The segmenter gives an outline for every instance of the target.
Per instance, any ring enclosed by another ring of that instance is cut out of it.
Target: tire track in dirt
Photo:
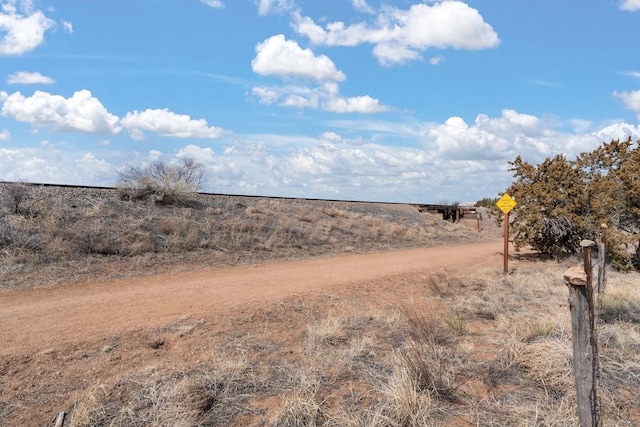
[[[260,304],[296,294],[301,295],[339,288],[407,272],[426,271],[452,268],[465,270],[493,265],[498,269],[502,266],[502,239],[493,242],[451,246],[444,246],[366,254],[351,254],[334,257],[199,270],[192,272],[165,273],[152,276],[7,290],[0,291],[0,356],[36,353],[66,345],[109,337],[124,331],[167,324],[185,315],[197,317],[226,312],[242,305]]]

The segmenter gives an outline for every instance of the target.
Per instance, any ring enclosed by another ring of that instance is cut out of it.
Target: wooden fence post
[[[598,250],[598,277],[597,284],[598,296],[605,292],[607,282],[606,271],[606,263],[605,259],[606,253],[606,235],[607,225],[603,223],[600,227],[600,238],[597,244]]]
[[[564,273],[564,278],[569,289],[569,301],[572,325],[573,359],[574,375],[577,395],[578,413],[581,427],[599,427],[599,420],[597,399],[598,352],[595,331],[591,258],[590,252],[595,242],[584,239],[581,243],[584,256],[584,268],[575,267],[568,270]]]
[[[63,427],[65,421],[65,417],[66,413],[64,411],[60,411],[54,421],[54,427]]]
[[[504,237],[503,260],[503,273],[508,275],[508,252],[509,248],[508,244],[509,234],[509,212],[504,213],[504,229],[503,233]]]

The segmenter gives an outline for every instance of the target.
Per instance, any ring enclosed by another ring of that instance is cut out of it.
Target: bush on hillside
[[[156,161],[145,167],[129,165],[118,174],[118,187],[121,192],[121,197],[126,200],[145,200],[151,198],[159,204],[187,205],[191,195],[201,189],[205,179],[205,170],[204,165],[189,157],[181,158],[177,163],[168,163],[164,161]]]
[[[637,178],[637,172],[640,168],[640,147],[629,139],[623,142],[616,140],[603,144],[591,152],[582,153],[574,160],[569,160],[562,155],[548,158],[536,166],[524,161],[518,156],[511,164],[515,180],[507,191],[518,203],[512,225],[514,242],[517,247],[529,245],[542,253],[555,258],[560,258],[577,252],[582,239],[596,240],[602,223],[608,226],[607,238],[608,242],[607,260],[617,268],[624,270],[640,267],[640,246],[637,241],[640,230],[640,182]]]
[[[11,213],[17,215],[21,214],[24,215],[28,215],[32,214],[33,207],[32,188],[32,184],[25,182],[14,182],[12,183],[8,183],[3,186],[3,191],[6,205]]]

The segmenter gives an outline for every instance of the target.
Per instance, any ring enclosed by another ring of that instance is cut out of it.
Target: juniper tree
[[[633,265],[640,267],[640,252],[637,235],[640,229],[640,147],[629,139],[622,142],[618,140],[603,144],[591,152],[582,153],[574,160],[568,160],[563,154],[548,158],[536,166],[522,160],[520,156],[510,163],[515,180],[507,191],[518,203],[512,226],[515,247],[530,246],[548,256],[559,258],[576,252],[582,239],[597,239],[600,223],[605,223],[609,228],[609,247],[608,260],[620,269],[628,269]]]

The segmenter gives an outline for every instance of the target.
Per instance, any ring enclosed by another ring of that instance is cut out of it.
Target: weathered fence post
[[[600,238],[597,244],[598,250],[598,274],[597,287],[598,295],[599,295],[605,292],[607,282],[606,271],[606,263],[605,259],[606,251],[606,235],[607,225],[603,223],[600,227]]]
[[[573,359],[574,373],[577,396],[578,412],[581,427],[599,427],[599,417],[597,405],[597,390],[598,356],[595,329],[592,278],[591,249],[596,243],[589,240],[583,240],[581,244],[584,256],[584,268],[575,267],[565,271],[564,278],[569,289],[569,301],[572,325]]]
[[[63,427],[65,421],[65,417],[66,413],[64,411],[60,411],[62,412],[59,412],[54,421],[54,427]]]

